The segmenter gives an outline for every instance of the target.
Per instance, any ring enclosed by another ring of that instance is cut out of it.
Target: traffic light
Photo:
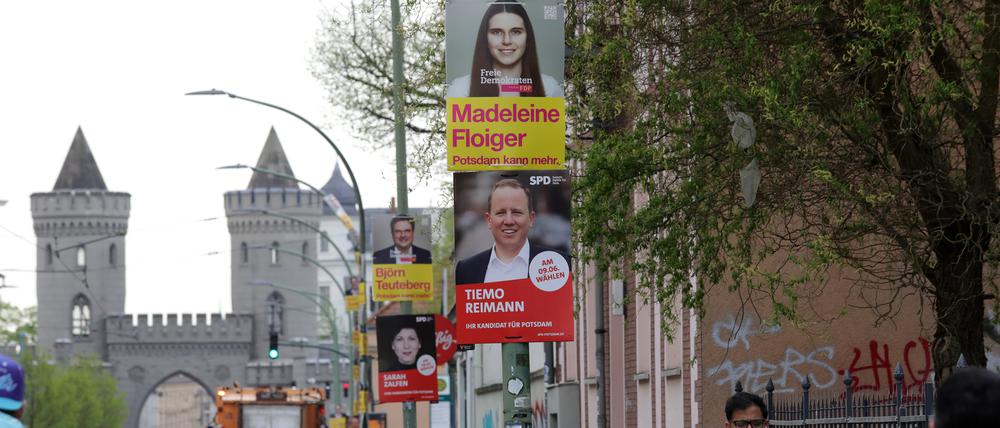
[[[278,334],[275,332],[271,332],[269,338],[269,348],[267,354],[269,359],[274,360],[279,359],[278,338]]]
[[[348,382],[343,382],[342,387],[342,394],[343,398],[347,398],[349,397],[350,389],[350,383]]]

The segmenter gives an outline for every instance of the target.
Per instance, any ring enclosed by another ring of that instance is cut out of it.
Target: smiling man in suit
[[[415,221],[413,217],[407,216],[396,216],[391,219],[390,226],[394,245],[381,249],[373,253],[373,264],[431,264],[431,254],[429,250],[413,245],[415,226]]]
[[[456,284],[478,284],[527,278],[528,268],[532,258],[544,251],[555,251],[569,262],[568,256],[562,252],[530,243],[527,236],[534,224],[535,218],[530,190],[515,179],[503,179],[494,184],[491,190],[484,219],[494,239],[493,247],[458,262],[456,266]]]

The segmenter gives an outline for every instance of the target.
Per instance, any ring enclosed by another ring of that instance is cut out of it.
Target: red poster
[[[572,341],[574,336],[572,293],[572,277],[566,257],[554,251],[545,251],[536,255],[529,264],[528,278],[497,282],[456,285],[457,313],[456,333],[459,343],[466,344],[484,343]]]
[[[379,403],[415,401],[438,401],[436,345],[435,341],[436,317],[432,315],[402,315],[400,316],[385,316],[376,318],[376,334],[378,341],[379,355],[378,391]]]
[[[455,339],[455,326],[449,319],[441,315],[435,315],[436,350],[437,354],[437,363],[440,365],[447,363],[455,353],[457,349],[457,342]]]

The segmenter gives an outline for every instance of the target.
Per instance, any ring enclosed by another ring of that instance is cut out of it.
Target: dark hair
[[[411,230],[415,230],[415,220],[412,216],[400,215],[392,218],[390,222],[390,231],[392,231],[396,223],[403,221],[407,221],[411,226]]]
[[[761,411],[764,419],[768,419],[767,407],[763,400],[760,396],[746,392],[737,392],[727,400],[725,407],[725,415],[727,421],[732,421],[732,414],[736,411],[746,410],[752,406],[757,406]]]
[[[1000,375],[987,369],[976,367],[958,369],[942,383],[937,392],[935,407],[935,420],[937,428],[976,427],[995,426],[1000,420]]]
[[[482,84],[478,78],[482,70],[494,70],[494,61],[488,45],[489,21],[496,15],[500,13],[511,13],[517,15],[523,19],[526,33],[526,44],[524,53],[521,58],[521,77],[531,79],[532,91],[526,96],[545,97],[545,91],[541,75],[536,45],[535,34],[530,20],[525,9],[521,4],[514,2],[498,2],[490,5],[485,12],[480,25],[475,45],[470,80],[469,97],[494,97],[499,95],[498,85],[494,84]]]
[[[524,191],[527,197],[529,213],[534,211],[533,202],[533,198],[530,190],[517,180],[507,178],[509,179],[502,179],[494,184],[490,192],[487,203],[487,211],[491,213],[492,209],[491,203],[493,195],[497,189],[505,187],[519,189]]]

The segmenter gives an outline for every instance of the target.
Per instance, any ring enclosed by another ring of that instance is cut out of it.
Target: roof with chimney
[[[289,176],[294,178],[294,174],[275,131],[273,127],[271,127],[263,149],[256,165],[256,168],[271,171]],[[247,189],[266,188],[284,188],[299,189],[298,183],[294,180],[258,171],[255,170]]]
[[[78,127],[72,143],[55,184],[53,190],[108,190],[84,135],[81,127]]]

